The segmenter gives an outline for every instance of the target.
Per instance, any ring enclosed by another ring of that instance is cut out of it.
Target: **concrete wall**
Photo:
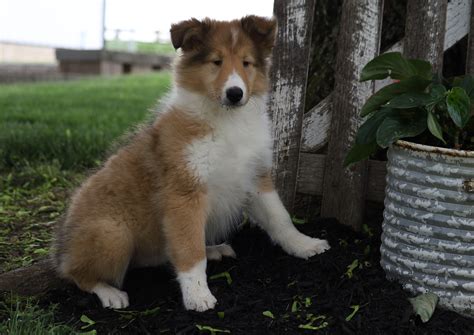
[[[0,63],[0,83],[27,82],[35,81],[54,80],[64,79],[64,75],[60,73],[57,64],[37,64],[15,63]]]
[[[55,48],[49,47],[18,44],[4,42],[0,42],[0,63],[24,63],[47,64],[56,64]]]

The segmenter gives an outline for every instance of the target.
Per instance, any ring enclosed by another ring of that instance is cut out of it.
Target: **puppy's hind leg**
[[[91,289],[91,293],[95,293],[99,298],[101,302],[103,307],[108,308],[118,309],[125,308],[129,306],[129,301],[127,293],[116,288],[103,282],[99,282]]]
[[[60,257],[59,272],[62,277],[73,280],[81,290],[96,294],[104,307],[117,309],[128,307],[129,302],[127,293],[120,290],[134,249],[131,235],[127,227],[119,225],[112,221],[103,221],[94,226],[93,229],[84,229],[72,231],[70,235],[70,240],[66,242],[65,249]]]

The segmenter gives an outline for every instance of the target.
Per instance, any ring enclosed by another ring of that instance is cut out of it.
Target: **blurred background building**
[[[47,80],[75,78],[79,76],[105,74],[124,74],[159,70],[167,67],[174,52],[169,39],[169,28],[172,23],[192,17],[201,18],[208,17],[225,20],[237,18],[250,14],[272,16],[273,0],[240,0],[237,7],[234,2],[214,0],[175,0],[171,1],[137,0],[132,1],[122,0],[0,0],[0,82]],[[252,13],[248,12],[246,8],[252,8]]]

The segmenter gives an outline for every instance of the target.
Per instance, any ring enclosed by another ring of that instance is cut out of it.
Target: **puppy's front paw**
[[[211,309],[213,309],[217,301],[210,291],[208,287],[206,273],[206,259],[196,263],[196,265],[188,271],[182,272],[178,272],[177,278],[180,284],[184,305],[187,310],[193,310],[201,312]]]
[[[300,258],[307,259],[317,254],[320,254],[330,249],[330,247],[327,241],[315,238],[310,237],[303,234],[299,234],[288,239],[285,244],[284,248],[289,254]]]
[[[215,307],[217,301],[208,288],[204,289],[198,290],[190,290],[185,293],[183,291],[183,299],[184,305],[187,310],[193,310],[201,312],[211,309]]]

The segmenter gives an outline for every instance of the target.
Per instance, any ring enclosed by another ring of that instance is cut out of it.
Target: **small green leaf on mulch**
[[[214,335],[218,333],[230,333],[230,331],[226,329],[221,329],[210,327],[212,326],[202,325],[196,324],[196,329],[197,327],[200,332],[208,332],[212,335]]]
[[[425,293],[413,298],[408,298],[413,307],[414,313],[420,316],[422,322],[426,323],[430,319],[433,314],[439,299],[437,295],[429,292],[430,293]]]
[[[360,305],[353,305],[351,306],[350,306],[353,311],[344,319],[348,322],[349,322],[359,310],[360,309]]]
[[[275,318],[272,312],[267,310],[268,311],[264,311],[262,314],[267,317],[274,319]]]
[[[214,280],[218,279],[225,278],[228,285],[231,285],[232,283],[232,278],[229,272],[227,271],[213,275],[209,277],[210,280]]]
[[[90,327],[94,325],[96,322],[91,319],[86,315],[81,315],[80,320],[82,322],[86,324],[82,326],[81,329],[85,329]]]

